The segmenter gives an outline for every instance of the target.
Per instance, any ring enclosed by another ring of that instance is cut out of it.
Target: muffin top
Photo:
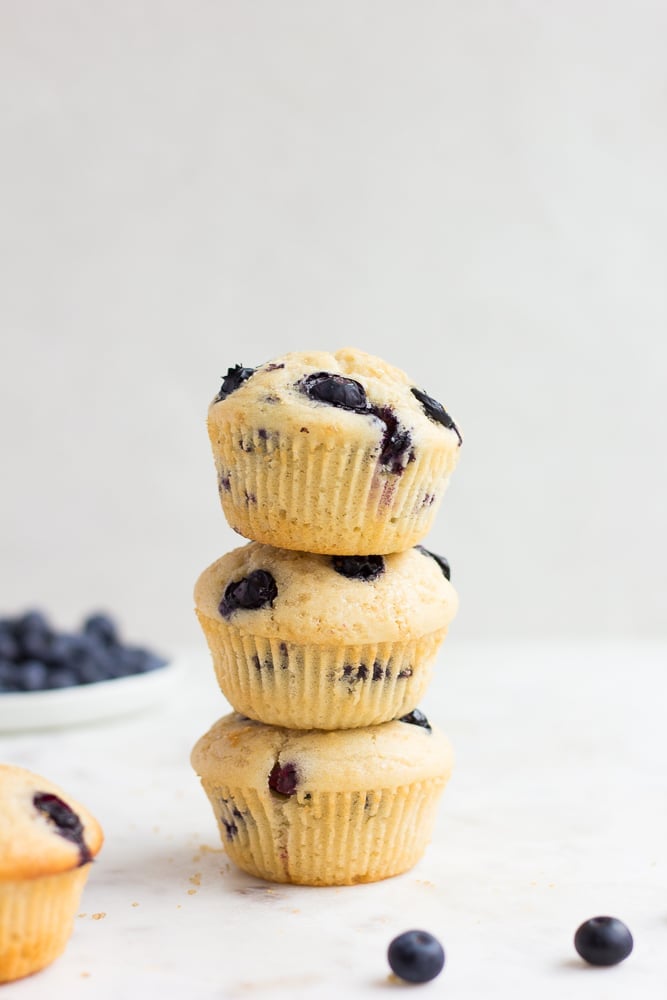
[[[218,439],[220,428],[232,422],[241,426],[251,423],[268,439],[273,435],[315,435],[318,445],[333,450],[342,443],[354,440],[362,447],[377,451],[378,464],[388,472],[400,473],[419,451],[446,450],[450,455],[450,473],[456,463],[462,438],[458,428],[441,403],[419,387],[403,372],[380,359],[357,349],[347,348],[334,352],[292,352],[253,369],[238,365],[228,370],[218,394],[209,407],[208,426],[212,440]]]
[[[195,602],[199,613],[227,623],[255,636],[320,645],[334,642],[363,643],[410,640],[447,627],[458,609],[458,597],[446,575],[447,564],[420,547],[384,556],[328,556],[282,549],[256,542],[252,542],[223,556],[205,570],[195,585]]]
[[[430,725],[424,715],[417,710],[403,719],[368,727],[343,731],[301,731],[266,725],[234,713],[219,719],[194,747],[191,759],[193,768],[203,780],[232,786],[244,786],[285,797],[296,795],[298,800],[323,792],[353,792],[372,789],[393,788],[431,778],[449,778],[453,757],[450,744],[442,733]]]
[[[51,782],[27,770],[14,766],[0,764],[0,881],[27,879],[61,873],[90,862],[101,848],[103,840],[101,827],[88,811]]]

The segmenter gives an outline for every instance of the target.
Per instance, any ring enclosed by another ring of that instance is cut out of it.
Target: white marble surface
[[[424,708],[449,733],[458,755],[455,775],[443,798],[435,838],[422,862],[409,874],[375,885],[331,890],[272,886],[237,872],[222,853],[212,813],[187,762],[192,743],[225,708],[202,650],[193,653],[180,689],[159,709],[107,723],[60,732],[0,735],[0,758],[48,775],[86,803],[104,824],[107,840],[87,885],[67,953],[46,971],[3,989],[3,1000],[170,998],[315,997],[392,995],[398,987],[388,979],[385,955],[389,940],[402,930],[420,926],[441,937],[447,956],[445,971],[431,984],[417,989],[462,1000],[481,998],[604,1000],[664,997],[667,986],[667,740],[664,727],[666,645],[526,645],[458,644],[454,638],[446,645]],[[635,936],[635,951],[622,966],[591,970],[578,959],[571,944],[575,928],[586,918],[608,912],[625,920]]]

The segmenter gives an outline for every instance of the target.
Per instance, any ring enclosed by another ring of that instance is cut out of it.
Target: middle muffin
[[[265,723],[297,729],[344,729],[378,724],[398,717],[414,709],[429,681],[432,664],[458,606],[457,594],[449,581],[447,562],[419,547],[386,556],[331,556],[297,552],[252,542],[223,556],[204,571],[195,585],[196,612],[207,639],[221,691],[238,712]]]

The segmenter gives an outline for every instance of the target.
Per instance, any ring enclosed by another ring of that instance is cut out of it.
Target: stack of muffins
[[[430,528],[458,456],[462,435],[442,405],[414,385],[403,372],[361,351],[348,349],[335,352],[290,353],[258,368],[231,368],[209,410],[208,424],[223,510],[233,530],[252,541],[217,560],[198,579],[195,590],[196,611],[210,648],[219,685],[235,712],[220,719],[196,744],[191,759],[211,802],[228,855],[245,871],[272,881],[329,886],[374,881],[408,870],[421,856],[431,836],[437,802],[451,771],[451,749],[445,738],[416,707],[458,604],[447,562],[419,545]]]

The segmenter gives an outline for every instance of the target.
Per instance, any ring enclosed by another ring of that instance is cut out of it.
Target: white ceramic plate
[[[146,673],[73,687],[35,692],[0,693],[0,732],[12,732],[35,729],[60,728],[135,713],[159,702],[169,696],[183,671],[183,663],[175,659],[164,666]]]

